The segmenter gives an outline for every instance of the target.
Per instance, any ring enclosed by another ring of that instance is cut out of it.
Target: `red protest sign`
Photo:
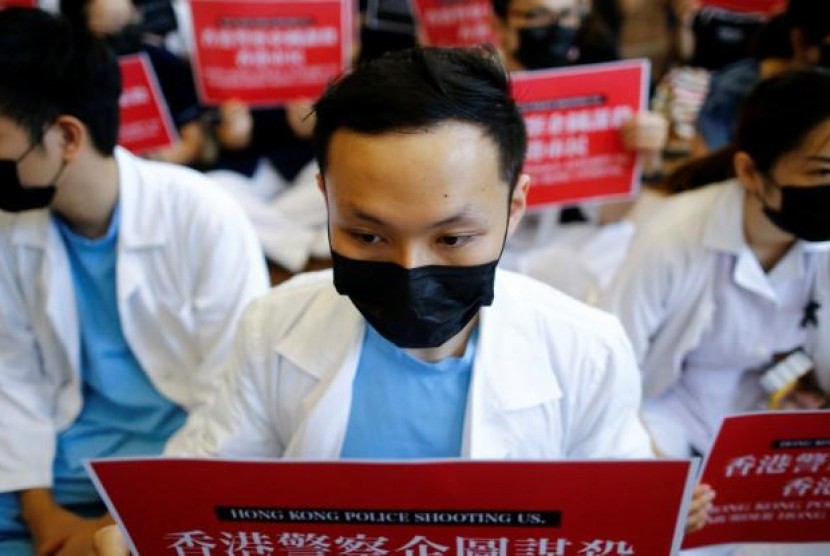
[[[155,555],[226,554],[231,547],[247,546],[254,555],[256,547],[285,556],[505,556],[670,554],[679,548],[695,463],[687,460],[521,462],[479,462],[471,461],[404,463],[182,460],[95,460],[88,467],[112,514],[126,531],[134,553]]]
[[[813,542],[830,541],[830,411],[776,412],[731,416],[725,419],[704,467],[701,482],[712,485],[717,494],[709,521],[703,529],[686,537],[684,548],[735,542]]]
[[[177,136],[165,101],[161,94],[154,70],[147,56],[143,54],[122,57],[119,61],[122,77],[122,93],[119,100],[120,110],[119,144],[136,154],[141,154],[168,147],[175,143]]]
[[[766,15],[772,15],[783,12],[787,6],[787,0],[699,0],[699,7],[713,7],[734,12],[759,14]]]
[[[473,46],[481,44],[494,42],[491,26],[492,9],[491,0],[412,0],[413,9],[425,42],[433,46]]]
[[[37,7],[37,0],[0,0],[0,11],[1,9],[14,7],[33,8]]]
[[[194,71],[198,91],[204,104],[215,104],[234,98],[252,105],[278,105],[292,100],[318,97],[331,79],[343,72],[348,67],[352,46],[352,3],[348,0],[191,0],[191,6],[195,38]]]
[[[637,191],[640,173],[635,153],[625,150],[620,133],[621,126],[645,106],[649,73],[648,61],[641,60],[583,66],[563,69],[515,73],[512,77],[514,94],[524,117],[528,136],[528,147],[524,169],[532,178],[528,202],[531,207],[628,196]]]

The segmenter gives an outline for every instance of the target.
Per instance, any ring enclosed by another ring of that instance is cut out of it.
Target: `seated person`
[[[75,32],[68,23],[38,10],[10,9],[0,12],[0,354],[0,554],[7,556],[80,552],[91,545],[91,533],[106,519],[105,509],[83,467],[84,458],[159,454],[170,435],[183,424],[187,413],[210,399],[239,317],[250,300],[267,289],[267,276],[256,238],[240,209],[201,175],[186,168],[138,159],[117,147],[120,74],[116,59],[105,45],[87,34]]]
[[[597,15],[589,10],[590,4],[584,0],[493,0],[493,30],[506,66],[512,71],[547,69],[619,60],[614,38]],[[523,255],[529,250],[547,246],[561,239],[567,241],[567,225],[592,220],[582,207],[553,207],[536,211],[525,221],[509,243],[505,259],[505,266],[517,269],[521,268]],[[624,125],[622,133],[626,148],[642,154],[644,173],[655,174],[661,165],[660,152],[665,144],[668,123],[661,115],[650,112],[641,112]]]
[[[77,28],[87,30],[97,36],[106,38],[119,55],[146,53],[154,70],[162,93],[179,136],[178,142],[172,146],[150,154],[149,158],[185,165],[196,166],[200,163],[204,144],[204,134],[200,120],[201,111],[191,71],[189,65],[159,44],[152,44],[145,39],[143,30],[140,26],[132,25],[137,13],[132,0],[60,0],[60,11]]]
[[[738,128],[733,162],[737,178],[673,197],[636,239],[603,304],[622,319],[642,368],[644,391],[643,417],[659,452],[678,457],[707,454],[725,415],[766,409],[772,399],[762,386],[762,375],[782,357],[800,348],[813,360],[815,379],[824,396],[793,394],[789,405],[817,409],[819,402],[800,400],[822,400],[830,390],[830,303],[830,179],[830,72],[815,68],[783,73],[760,84],[745,102]]]
[[[700,154],[726,146],[734,139],[735,127],[741,103],[758,82],[788,69],[810,66],[830,67],[830,2],[817,2],[813,0],[790,0],[786,13],[782,19],[775,19],[770,22],[771,28],[765,39],[757,43],[755,57],[737,62],[712,75],[709,91],[698,115],[697,129],[698,135],[692,149],[694,154]],[[786,41],[779,40],[781,36],[786,37]]]
[[[350,459],[470,458],[481,459],[648,458],[653,453],[639,419],[639,374],[627,341],[615,319],[528,278],[496,268],[506,239],[515,229],[525,209],[529,178],[521,173],[526,143],[523,121],[509,91],[508,79],[492,51],[430,48],[396,52],[363,65],[333,84],[316,105],[315,150],[320,169],[319,185],[327,204],[333,270],[300,275],[253,304],[239,328],[235,350],[216,398],[167,444],[166,455],[188,457]],[[705,516],[706,502],[696,507]]]

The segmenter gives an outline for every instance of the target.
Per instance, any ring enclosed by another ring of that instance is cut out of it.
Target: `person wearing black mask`
[[[60,12],[75,28],[88,32],[107,41],[119,56],[142,53],[146,54],[158,80],[162,95],[180,137],[172,146],[147,154],[149,158],[185,165],[196,166],[200,165],[205,136],[200,120],[202,113],[190,67],[187,63],[170,52],[156,39],[157,44],[151,43],[132,0],[59,0]]]
[[[256,238],[242,211],[201,174],[180,166],[138,159],[117,146],[121,81],[117,59],[102,41],[73,28],[64,20],[35,9],[10,8],[0,11],[0,555],[9,556],[89,554],[92,531],[111,520],[85,470],[84,458],[158,454],[189,411],[212,394],[220,361],[229,351],[233,330],[247,302],[267,289],[267,276]]]
[[[697,131],[693,154],[699,154],[724,147],[734,139],[735,127],[741,103],[758,82],[786,70],[814,66],[830,68],[830,2],[811,0],[789,0],[786,12],[773,19],[760,31],[754,49],[753,56],[734,63],[713,74],[708,93],[698,116]]]
[[[706,453],[725,415],[765,409],[780,402],[764,390],[762,378],[782,357],[801,349],[812,362],[812,376],[782,404],[803,409],[818,409],[825,405],[830,393],[830,244],[830,72],[817,68],[788,71],[761,83],[744,102],[732,158],[737,178],[677,195],[637,238],[603,305],[620,317],[631,339],[644,374],[644,419],[659,450],[677,457]],[[780,554],[802,554],[798,548],[781,550]],[[825,545],[812,554],[828,554]]]
[[[492,0],[493,16],[491,23],[506,67],[512,71],[549,69],[613,61],[619,58],[614,37],[599,17],[590,10],[590,3],[585,0]],[[581,207],[553,207],[533,213],[508,245],[507,264],[515,268],[523,268],[536,249],[548,247],[554,242],[565,238],[562,227],[550,226],[551,221],[564,225],[587,222],[589,218]],[[627,149],[641,155],[643,173],[648,176],[657,175],[661,172],[663,148],[667,140],[668,122],[662,115],[648,111],[643,111],[624,124],[620,134]],[[551,234],[539,232],[551,229]]]
[[[588,3],[584,0],[493,0],[494,22],[493,26],[504,55],[508,70],[532,70],[611,61],[619,58],[613,35],[600,19],[590,11]]]

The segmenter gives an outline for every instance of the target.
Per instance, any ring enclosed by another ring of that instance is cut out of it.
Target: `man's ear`
[[[763,173],[759,171],[755,163],[749,154],[743,151],[737,151],[733,159],[735,174],[748,194],[757,198],[763,197],[765,181]]]
[[[64,154],[64,161],[70,163],[78,157],[82,150],[85,143],[91,139],[85,126],[79,119],[73,116],[63,115],[57,118],[54,125],[57,130],[57,141]]]
[[[530,186],[531,180],[530,176],[526,174],[521,174],[513,191],[510,199],[507,236],[509,237],[514,233],[526,210],[527,206],[527,198]]]

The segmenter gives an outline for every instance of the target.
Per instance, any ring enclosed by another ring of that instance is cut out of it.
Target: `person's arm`
[[[111,525],[100,529],[96,532],[94,537],[93,554],[96,556],[128,556],[129,550],[124,536],[116,525]]]
[[[647,226],[638,232],[623,263],[608,288],[603,293],[600,303],[601,307],[618,317],[633,348],[638,366],[643,364],[653,339],[666,317],[669,299],[676,280],[671,257],[676,254],[676,249],[671,246],[661,245],[663,229],[652,226]]]
[[[651,111],[644,111],[635,115],[632,119],[625,123],[621,129],[621,134],[624,145],[630,151],[637,152],[641,156],[643,175],[648,176],[659,174],[662,169],[662,152],[667,142],[669,124],[665,117],[659,113]]]
[[[221,148],[234,151],[247,148],[253,140],[254,124],[254,118],[248,105],[238,100],[230,100],[221,104],[218,110],[219,121],[215,128],[215,136]]]
[[[239,206],[223,192],[216,189],[213,183],[206,181],[201,185],[205,199],[198,206],[183,238],[193,261],[193,282],[191,296],[194,320],[193,332],[195,347],[200,359],[199,367],[193,374],[190,387],[197,406],[206,403],[215,391],[225,358],[231,351],[235,332],[242,314],[252,300],[268,291],[269,279],[262,249],[251,225]]]
[[[59,556],[85,556],[90,553],[93,545],[93,536],[97,530],[113,523],[108,514],[94,519],[83,518],[67,510],[55,502],[50,489],[40,488],[27,490],[19,493],[23,518],[33,539],[37,554],[55,554]]]
[[[205,141],[205,135],[200,122],[196,120],[183,125],[179,130],[179,140],[173,145],[165,149],[153,152],[148,155],[148,158],[182,165],[192,165],[196,163],[200,160]]]
[[[222,370],[220,380],[215,385],[209,402],[197,408],[189,415],[186,423],[166,444],[164,455],[174,457],[280,458],[284,448],[278,437],[273,415],[278,409],[273,397],[274,385],[280,382],[279,370],[268,363],[274,348],[266,332],[271,328],[275,315],[269,310],[267,298],[253,302],[236,328],[232,352]]]

